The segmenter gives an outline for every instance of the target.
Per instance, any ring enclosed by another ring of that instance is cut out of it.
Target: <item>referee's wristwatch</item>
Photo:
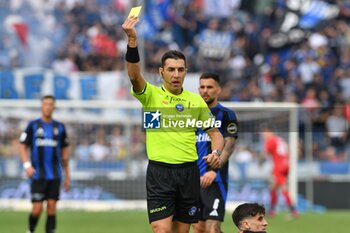
[[[220,156],[222,152],[220,151],[222,150],[216,149],[211,152],[214,154],[218,154],[216,155]]]

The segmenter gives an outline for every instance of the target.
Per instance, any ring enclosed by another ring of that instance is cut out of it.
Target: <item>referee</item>
[[[33,233],[37,224],[38,220],[43,209],[43,202],[47,200],[47,206],[46,233],[54,233],[56,226],[56,204],[59,198],[60,184],[63,177],[61,166],[65,172],[64,187],[68,191],[70,184],[70,179],[68,163],[69,154],[68,153],[68,143],[65,125],[51,118],[55,107],[55,96],[47,95],[42,97],[41,102],[41,110],[42,114],[41,118],[31,121],[20,137],[20,149],[21,159],[23,163],[23,167],[31,181],[32,211],[29,217],[29,224],[28,233]],[[31,157],[28,156],[27,149],[31,151]]]
[[[152,120],[162,120],[170,122],[167,129],[162,128],[146,129],[146,147],[149,161],[146,178],[148,216],[153,232],[169,233],[174,232],[184,233],[189,232],[191,223],[198,223],[198,213],[200,182],[199,171],[196,162],[198,158],[195,142],[196,127],[187,127],[180,129],[182,125],[176,121],[176,117],[173,119],[164,115],[164,111],[173,116],[177,116],[190,111],[195,121],[204,122],[213,120],[212,114],[204,101],[199,95],[183,90],[183,84],[186,73],[186,58],[181,52],[173,50],[166,52],[162,57],[159,73],[163,80],[163,85],[158,88],[145,80],[141,74],[137,44],[137,35],[135,26],[139,20],[133,16],[129,16],[122,25],[128,39],[126,58],[128,75],[132,85],[132,95],[142,103],[144,109],[154,109]],[[211,125],[207,127],[202,126],[203,130],[207,132],[211,140],[211,146],[213,150],[206,156],[202,158],[214,169],[218,168],[220,164],[220,155],[224,142],[223,138],[219,130]]]

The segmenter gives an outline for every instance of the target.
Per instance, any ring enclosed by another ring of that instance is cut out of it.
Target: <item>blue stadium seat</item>
[[[84,170],[89,171],[96,171],[96,170],[105,172],[112,171],[122,171],[126,169],[126,165],[124,161],[98,161],[100,162],[92,161],[77,161],[76,168],[76,170],[80,171]]]
[[[323,174],[349,174],[349,163],[345,163],[324,162],[320,162],[320,173]]]

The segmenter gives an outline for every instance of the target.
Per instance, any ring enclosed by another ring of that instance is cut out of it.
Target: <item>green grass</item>
[[[58,222],[57,233],[125,233],[147,233],[152,232],[147,219],[146,211],[126,211],[104,212],[65,211],[58,212]],[[307,213],[301,214],[299,218],[295,219],[290,219],[288,213],[281,213],[272,219],[268,219],[269,224],[268,233],[340,233],[349,232],[350,226],[350,211],[330,211],[323,213]],[[28,213],[26,212],[17,212],[0,210],[0,233],[25,233]],[[222,226],[223,233],[234,233],[238,231],[233,224],[230,216],[228,214]],[[45,216],[42,214],[36,233],[44,233],[44,228]]]

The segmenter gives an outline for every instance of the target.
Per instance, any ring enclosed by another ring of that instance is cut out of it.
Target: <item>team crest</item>
[[[54,135],[57,136],[59,133],[58,127],[57,129],[56,126],[53,130]]]

